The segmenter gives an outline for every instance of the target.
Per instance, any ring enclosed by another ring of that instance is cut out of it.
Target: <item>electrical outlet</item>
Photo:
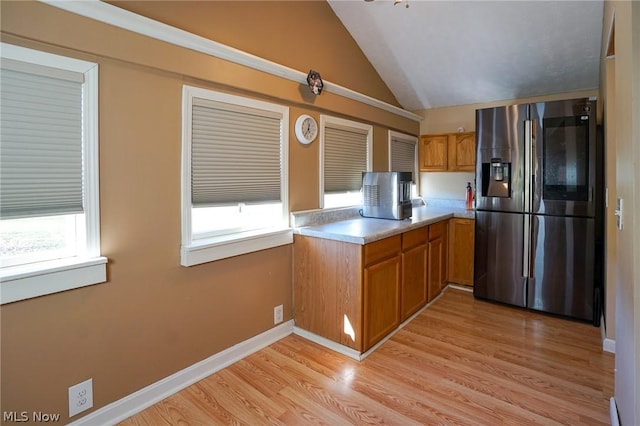
[[[69,408],[69,418],[77,414],[93,407],[93,401],[92,378],[80,383],[72,386],[68,388]]]
[[[277,324],[282,322],[283,320],[283,305],[279,305],[279,306],[274,307],[274,324]]]

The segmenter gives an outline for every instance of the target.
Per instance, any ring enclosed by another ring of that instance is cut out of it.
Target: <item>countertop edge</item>
[[[388,229],[377,231],[364,235],[350,235],[346,233],[336,232],[331,230],[332,224],[339,224],[346,221],[340,221],[321,226],[313,226],[294,228],[294,234],[305,236],[332,240],[362,245],[377,241],[386,238],[406,232],[438,222],[452,218],[474,219],[474,211],[466,211],[462,212],[453,210],[437,209],[442,211],[430,212],[430,217],[416,221],[410,220],[401,221],[406,223],[399,226],[394,226]],[[389,219],[381,219],[359,218],[352,220],[363,221],[371,220],[376,221],[384,221]],[[398,221],[393,221],[389,224],[397,225]],[[379,224],[383,222],[376,222]]]

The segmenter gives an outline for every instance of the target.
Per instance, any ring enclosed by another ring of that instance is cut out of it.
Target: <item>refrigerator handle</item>
[[[531,211],[532,189],[532,184],[531,180],[532,174],[532,154],[533,124],[532,120],[524,120],[525,141],[524,182],[524,218],[523,241],[523,258],[522,260],[523,276],[526,280],[530,275],[531,219],[530,213]]]
[[[530,168],[531,166],[530,172],[531,180],[529,189],[530,193],[530,202],[529,204],[530,208],[529,212],[536,211],[536,190],[535,192],[536,184],[536,176],[538,173],[538,166],[536,144],[537,143],[536,132],[537,127],[536,124],[536,120],[530,120]]]
[[[525,146],[524,159],[524,213],[530,213],[531,209],[531,178],[532,172],[531,168],[532,164],[532,120],[524,120],[524,127],[525,135],[524,142]]]
[[[524,217],[523,242],[523,251],[522,264],[523,270],[522,274],[525,279],[529,278],[530,272],[530,245],[531,247],[530,240],[531,217],[529,214],[525,214]]]

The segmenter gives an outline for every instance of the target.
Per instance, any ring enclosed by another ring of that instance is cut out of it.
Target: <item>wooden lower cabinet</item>
[[[447,284],[447,263],[448,241],[448,221],[444,221],[438,222],[429,226],[428,251],[428,263],[427,267],[428,273],[428,301],[432,300],[439,295],[441,291]]]
[[[362,314],[363,292],[362,288],[363,262],[363,246],[332,240],[298,235],[294,235],[293,261],[294,315],[296,326],[304,330],[359,351],[363,349],[362,324]]]
[[[449,222],[449,256],[448,267],[449,281],[454,283],[472,286],[474,282],[474,245],[475,223],[474,219],[452,218]]]
[[[297,327],[351,348],[362,353],[366,351],[394,330],[406,319],[427,303],[427,246],[428,226],[363,245],[294,234],[294,316]]]
[[[401,234],[368,244],[362,245],[294,234],[294,316],[297,327],[351,348],[363,353],[399,325],[399,304],[401,277]]]

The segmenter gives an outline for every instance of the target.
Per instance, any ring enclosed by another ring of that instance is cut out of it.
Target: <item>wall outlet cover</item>
[[[274,308],[274,324],[278,324],[282,322],[283,320],[283,305],[279,305]]]
[[[69,417],[72,417],[77,414],[93,407],[93,397],[92,380],[91,378],[83,382],[72,386],[68,388],[69,408]]]

